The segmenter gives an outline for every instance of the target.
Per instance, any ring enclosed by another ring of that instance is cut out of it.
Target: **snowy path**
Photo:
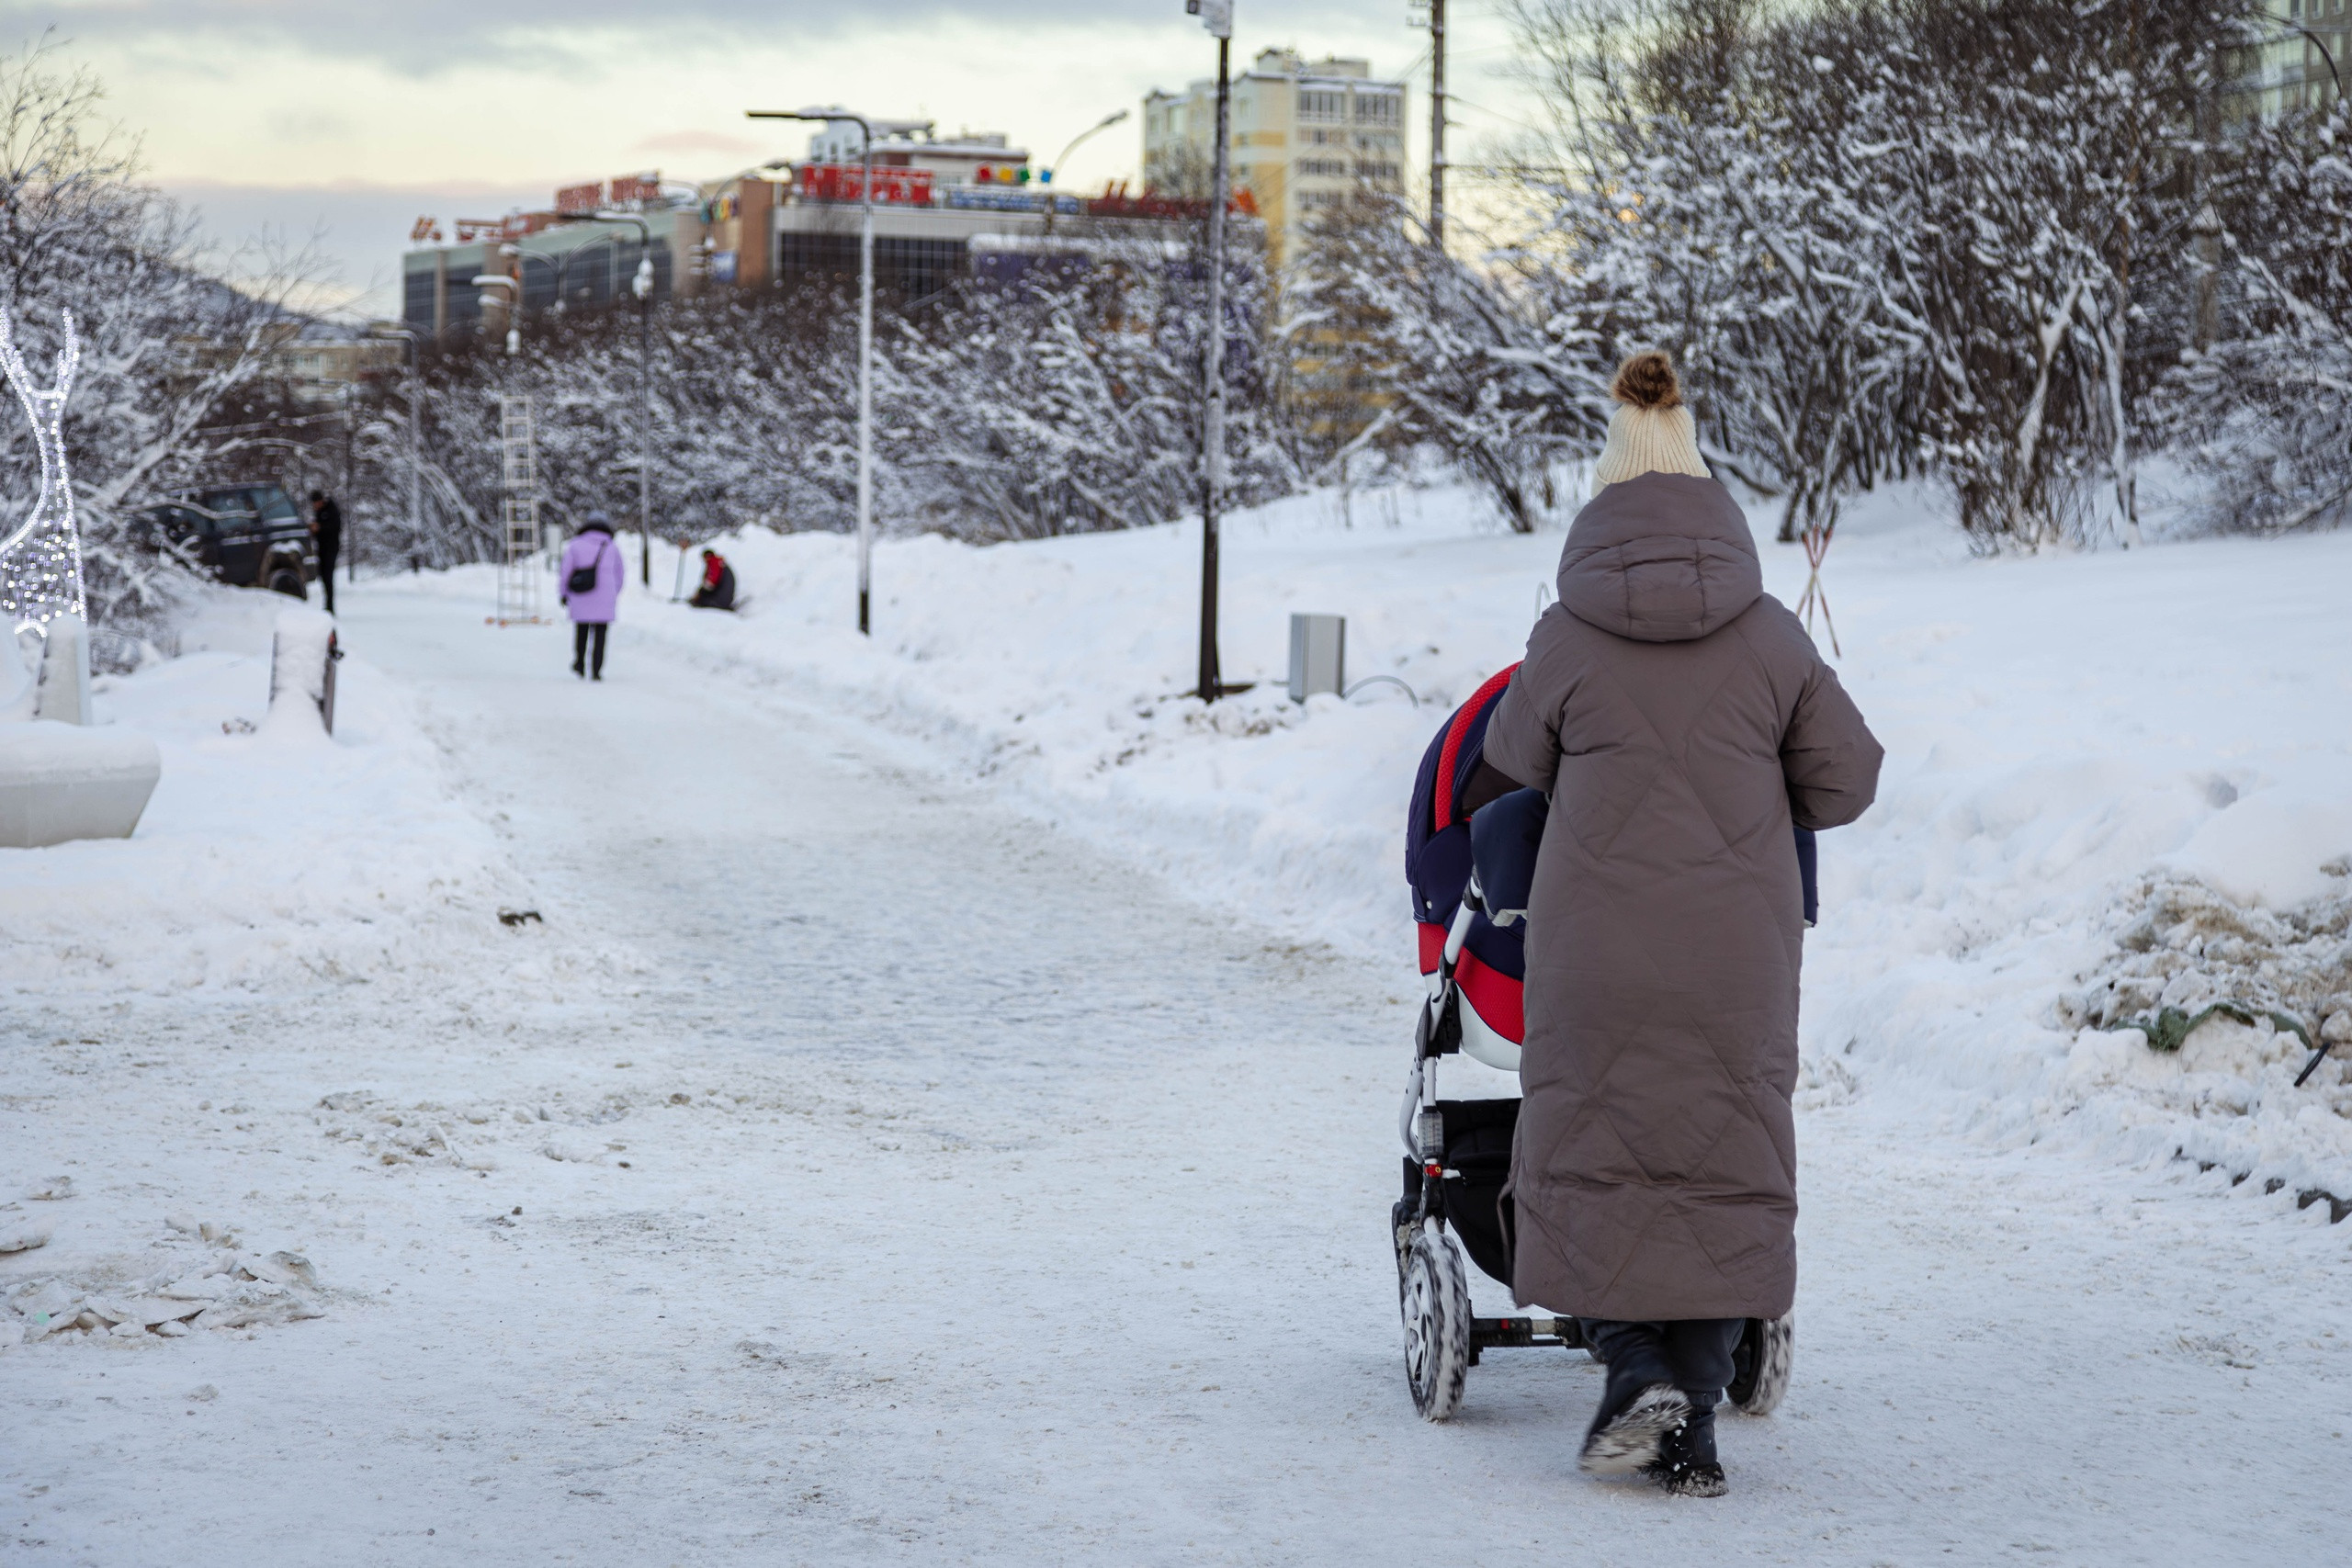
[[[0,1359],[0,1556],[12,1563],[1027,1562],[2331,1562],[2350,1538],[2346,1227],[2220,1183],[1951,1143],[1863,1098],[1800,1120],[1806,1204],[1797,1385],[1778,1418],[1725,1423],[1732,1497],[1697,1504],[1579,1479],[1571,1460],[1599,1376],[1578,1354],[1499,1351],[1472,1374],[1464,1418],[1444,1429],[1416,1422],[1402,1387],[1385,1227],[1410,977],[1231,926],[922,773],[919,756],[755,686],[723,684],[623,627],[603,687],[572,682],[552,631],[490,634],[464,602],[360,592],[346,616],[355,650],[418,687],[469,804],[505,833],[546,926],[481,931],[478,994],[330,979],[237,1002],[126,1001],[11,1020],[0,1075],[8,1179],[70,1167],[133,1241],[173,1208],[300,1240],[331,1293],[330,1316],[245,1336],[28,1346]],[[369,1158],[379,1111],[439,1126],[491,1171]],[[501,974],[566,952],[598,963],[559,1003],[511,998]]]

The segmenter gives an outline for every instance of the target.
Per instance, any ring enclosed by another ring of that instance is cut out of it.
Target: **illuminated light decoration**
[[[48,389],[37,387],[16,343],[9,313],[0,307],[0,363],[34,430],[41,470],[40,495],[25,519],[0,542],[0,612],[5,612],[12,629],[45,625],[59,615],[86,615],[81,552],[62,434],[63,411],[79,362],[78,337],[70,310],[62,315],[63,345],[56,356],[54,382]]]

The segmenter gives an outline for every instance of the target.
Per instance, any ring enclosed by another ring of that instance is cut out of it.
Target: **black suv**
[[[258,586],[306,600],[308,581],[315,575],[311,536],[295,500],[277,483],[259,483],[189,490],[141,511],[133,517],[131,537],[139,542],[184,547],[220,581],[233,586]]]

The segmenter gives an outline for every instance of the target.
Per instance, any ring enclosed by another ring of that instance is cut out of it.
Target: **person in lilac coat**
[[[626,569],[605,513],[592,510],[579,533],[567,544],[558,571],[559,592],[574,625],[573,674],[601,681],[608,627],[614,619]],[[574,583],[592,581],[593,587],[574,587]]]

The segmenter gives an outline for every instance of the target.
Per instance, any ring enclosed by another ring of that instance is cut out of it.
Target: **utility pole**
[[[1229,181],[1229,53],[1234,0],[1187,0],[1187,13],[1201,16],[1204,27],[1217,38],[1217,76],[1212,189],[1207,222],[1207,266],[1202,477],[1203,552],[1197,695],[1211,704],[1223,694],[1217,646],[1218,508],[1223,478],[1225,390],[1222,362],[1225,333],[1223,297],[1226,218]]]
[[[1445,85],[1445,0],[1429,0],[1431,65],[1431,132],[1428,231],[1431,247],[1442,252],[1443,245],[1446,107]]]

